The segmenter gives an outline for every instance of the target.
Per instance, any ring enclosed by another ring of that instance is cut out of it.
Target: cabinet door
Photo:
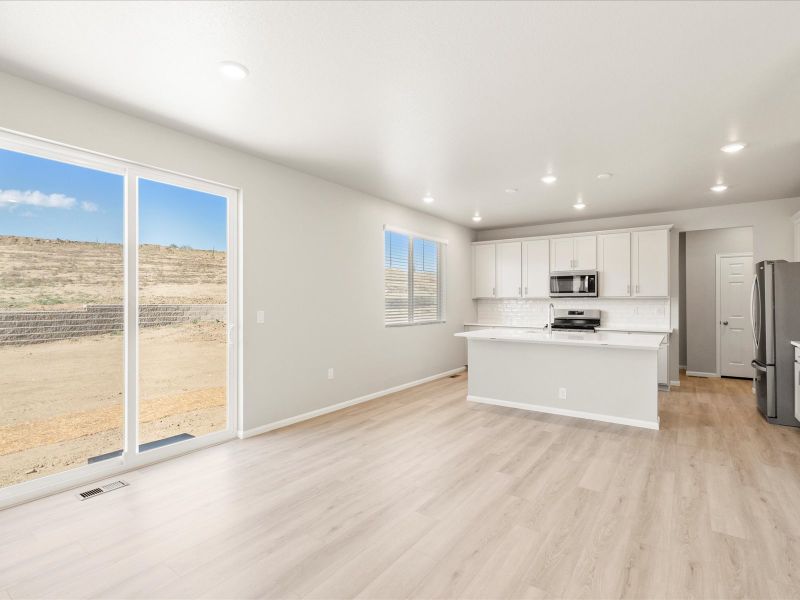
[[[569,271],[573,269],[573,238],[558,238],[550,240],[550,272],[565,271]]]
[[[522,294],[522,287],[521,278],[522,274],[521,257],[521,242],[496,243],[496,263],[497,273],[496,296],[506,298],[520,297]]]
[[[573,269],[580,270],[595,270],[597,267],[596,250],[597,251],[597,236],[582,236],[574,238],[574,254]]]
[[[549,249],[550,245],[548,240],[536,240],[523,243],[522,248],[523,270],[523,296],[530,298],[544,298],[549,297]]]
[[[598,263],[599,295],[603,297],[621,297],[630,296],[631,288],[630,276],[631,272],[631,242],[629,233],[618,233],[616,234],[606,234],[598,236]]]
[[[669,292],[669,230],[661,230],[632,232],[632,272],[633,295],[643,297],[667,297]]]
[[[483,245],[473,246],[473,297],[478,298],[490,298],[494,296],[495,292],[495,244],[487,244]]]

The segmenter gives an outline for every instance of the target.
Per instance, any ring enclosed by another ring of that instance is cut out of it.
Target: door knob
[[[722,324],[727,326],[729,322],[726,320],[727,321],[723,321]]]

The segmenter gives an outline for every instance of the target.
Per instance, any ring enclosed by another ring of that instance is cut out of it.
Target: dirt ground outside
[[[86,464],[89,458],[120,450],[123,445],[123,334],[107,333],[44,343],[23,345],[0,345],[0,487],[26,481]],[[227,335],[225,322],[212,320],[193,321],[140,330],[139,336],[140,444],[186,433],[197,437],[226,427]],[[123,292],[123,254],[121,245],[0,235],[0,312],[77,310],[91,304],[120,304]],[[141,245],[139,258],[140,304],[226,304],[227,253],[173,246]]]
[[[122,449],[123,398],[122,335],[103,335],[35,345],[0,347],[0,486],[21,482],[86,464],[89,458]],[[140,444],[184,433],[200,436],[226,427],[226,332],[224,323],[190,323],[142,331],[140,335]]]

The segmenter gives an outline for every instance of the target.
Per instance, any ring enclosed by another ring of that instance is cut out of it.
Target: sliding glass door
[[[16,499],[66,487],[233,437],[236,425],[236,192],[230,188],[0,132],[0,507]]]
[[[138,221],[139,243],[138,277],[139,343],[139,448],[143,451],[223,430],[227,427],[228,388],[227,381],[228,266],[227,261],[228,202],[226,197],[141,178],[138,185]]]
[[[0,487],[19,484],[87,465],[106,453],[122,448],[124,415],[123,394],[123,251],[125,176],[0,148]]]

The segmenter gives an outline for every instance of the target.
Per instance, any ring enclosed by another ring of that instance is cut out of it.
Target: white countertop
[[[471,322],[469,322],[462,324],[465,326],[484,327],[489,328],[511,328],[534,329],[542,329],[545,327],[545,323],[535,324],[499,324]]]
[[[634,325],[605,326],[597,327],[597,331],[612,331],[625,332],[650,333],[671,334],[674,330],[669,327]],[[470,322],[464,324],[464,326],[494,328],[540,329],[544,329],[546,323],[525,325],[513,324],[497,324]]]
[[[674,330],[669,327],[634,325],[622,325],[616,326],[612,325],[610,326],[606,326],[596,327],[597,331],[615,331],[626,332],[671,334]]]
[[[607,331],[601,331],[594,333],[572,332],[563,332],[557,331],[550,333],[544,331],[502,328],[494,328],[475,331],[456,333],[455,337],[463,337],[469,340],[486,340],[525,343],[569,345],[603,348],[613,348],[657,351],[665,335],[657,333],[630,333]]]

